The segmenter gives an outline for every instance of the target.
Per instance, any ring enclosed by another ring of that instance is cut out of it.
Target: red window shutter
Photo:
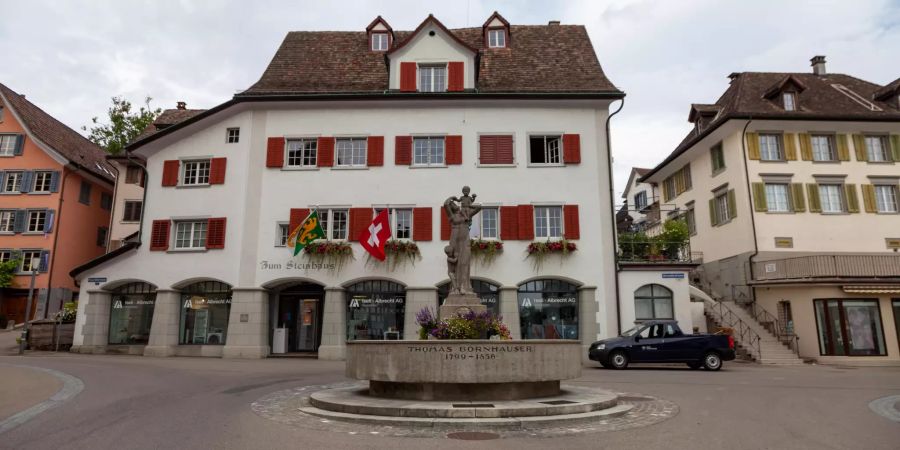
[[[361,233],[371,224],[373,217],[373,210],[370,208],[351,208],[349,212],[350,214],[350,225],[349,229],[348,240],[355,241],[359,239]]]
[[[513,137],[510,135],[482,135],[480,138],[480,164],[511,164],[514,162],[513,153]]]
[[[164,163],[162,181],[162,186],[176,186],[178,182],[179,168],[179,160],[165,160]]]
[[[514,164],[513,136],[509,135],[502,135],[497,137],[496,162],[498,164]]]
[[[518,205],[518,238],[521,240],[534,240],[534,210],[532,205]]]
[[[383,158],[384,136],[370,136],[367,140],[367,166],[383,166],[384,156]]]
[[[451,225],[445,209],[441,208],[441,212],[440,215],[441,219],[441,223],[440,230],[441,240],[448,241],[450,240],[451,232]]]
[[[415,62],[400,62],[400,92],[416,92],[417,88],[416,78],[417,70],[417,66]]]
[[[464,90],[464,62],[448,62],[448,91],[455,92],[459,92]]]
[[[332,167],[334,163],[334,153],[335,139],[332,137],[319,137],[317,143],[317,165],[320,167]]]
[[[225,245],[226,218],[209,218],[207,226],[207,232],[206,249],[224,249]]]
[[[496,164],[497,156],[497,143],[499,136],[483,135],[479,137],[479,162],[482,164]]]
[[[151,228],[150,251],[167,251],[169,243],[170,220],[153,220]]]
[[[569,164],[578,164],[581,162],[580,141],[580,135],[576,134],[563,134],[563,155],[564,163]]]
[[[433,237],[432,226],[432,208],[430,207],[413,208],[413,231],[412,236],[414,241],[431,241]]]
[[[211,158],[209,184],[224,184],[225,180],[226,164],[226,158]]]
[[[303,221],[310,214],[310,209],[306,208],[293,208],[290,210],[289,223],[289,229],[288,233],[293,232]]]
[[[396,136],[395,141],[395,165],[410,165],[411,163],[412,136]]]
[[[269,137],[267,141],[267,152],[266,167],[273,168],[281,168],[284,164],[284,159],[285,139],[282,137]]]
[[[565,239],[580,239],[579,212],[578,205],[564,205],[563,209],[564,225],[564,235]]]
[[[462,137],[457,135],[445,136],[446,164],[449,165],[458,165],[462,164]]]
[[[501,240],[515,240],[519,239],[518,234],[518,207],[514,206],[502,206],[500,209],[500,226],[501,224],[500,236]]]

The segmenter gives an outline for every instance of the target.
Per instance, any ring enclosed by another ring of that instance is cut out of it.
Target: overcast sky
[[[690,128],[687,119],[690,103],[712,103],[727,88],[727,74],[737,71],[807,72],[812,55],[826,54],[828,71],[844,73],[883,85],[900,76],[900,0],[770,1],[676,0],[477,1],[379,1],[345,0],[338,2],[282,1],[167,0],[43,1],[4,2],[0,24],[1,81],[74,129],[89,124],[92,116],[103,117],[113,95],[122,95],[136,103],[148,94],[156,107],[171,108],[182,99],[192,108],[208,108],[223,102],[257,80],[288,30],[362,30],[379,13],[397,30],[412,30],[431,12],[450,28],[480,25],[496,9],[513,24],[544,24],[551,20],[586,25],[607,77],[628,95],[623,111],[613,119],[612,130],[617,193],[621,193],[631,166],[652,167],[671,151]]]

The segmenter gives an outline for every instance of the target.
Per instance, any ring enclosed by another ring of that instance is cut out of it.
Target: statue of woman
[[[456,280],[451,279],[451,293],[465,295],[474,293],[472,288],[470,274],[471,249],[469,239],[469,227],[472,217],[482,210],[481,206],[473,203],[475,196],[469,196],[470,188],[466,185],[463,189],[463,198],[449,197],[444,203],[444,209],[450,222],[451,232],[449,247],[452,251],[448,252],[448,256],[452,254],[454,260],[453,264],[448,257],[448,269],[452,271],[455,263]]]

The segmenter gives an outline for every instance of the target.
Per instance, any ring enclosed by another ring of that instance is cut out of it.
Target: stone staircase
[[[762,364],[791,365],[798,365],[803,364],[803,360],[799,358],[797,354],[781,341],[763,325],[758,322],[745,308],[729,301],[716,301],[704,300],[706,316],[719,326],[733,328],[736,344],[740,345],[752,359]]]

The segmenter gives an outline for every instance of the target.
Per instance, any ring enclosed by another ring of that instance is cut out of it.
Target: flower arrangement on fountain
[[[496,316],[488,311],[477,313],[473,311],[458,314],[452,317],[444,319],[437,319],[430,308],[425,307],[416,314],[416,322],[420,326],[419,337],[424,340],[430,338],[442,340],[481,339],[490,339],[495,336],[500,339],[507,340],[511,339],[510,331],[502,321],[502,317]]]
[[[346,242],[336,242],[335,241],[315,241],[311,242],[304,247],[303,252],[308,258],[317,262],[333,264],[335,268],[339,270],[344,264],[348,260],[354,259],[352,247],[350,243]]]
[[[485,264],[490,264],[498,254],[503,251],[503,242],[495,240],[475,239],[471,239],[470,242],[471,253],[473,257],[478,257],[482,259]]]

